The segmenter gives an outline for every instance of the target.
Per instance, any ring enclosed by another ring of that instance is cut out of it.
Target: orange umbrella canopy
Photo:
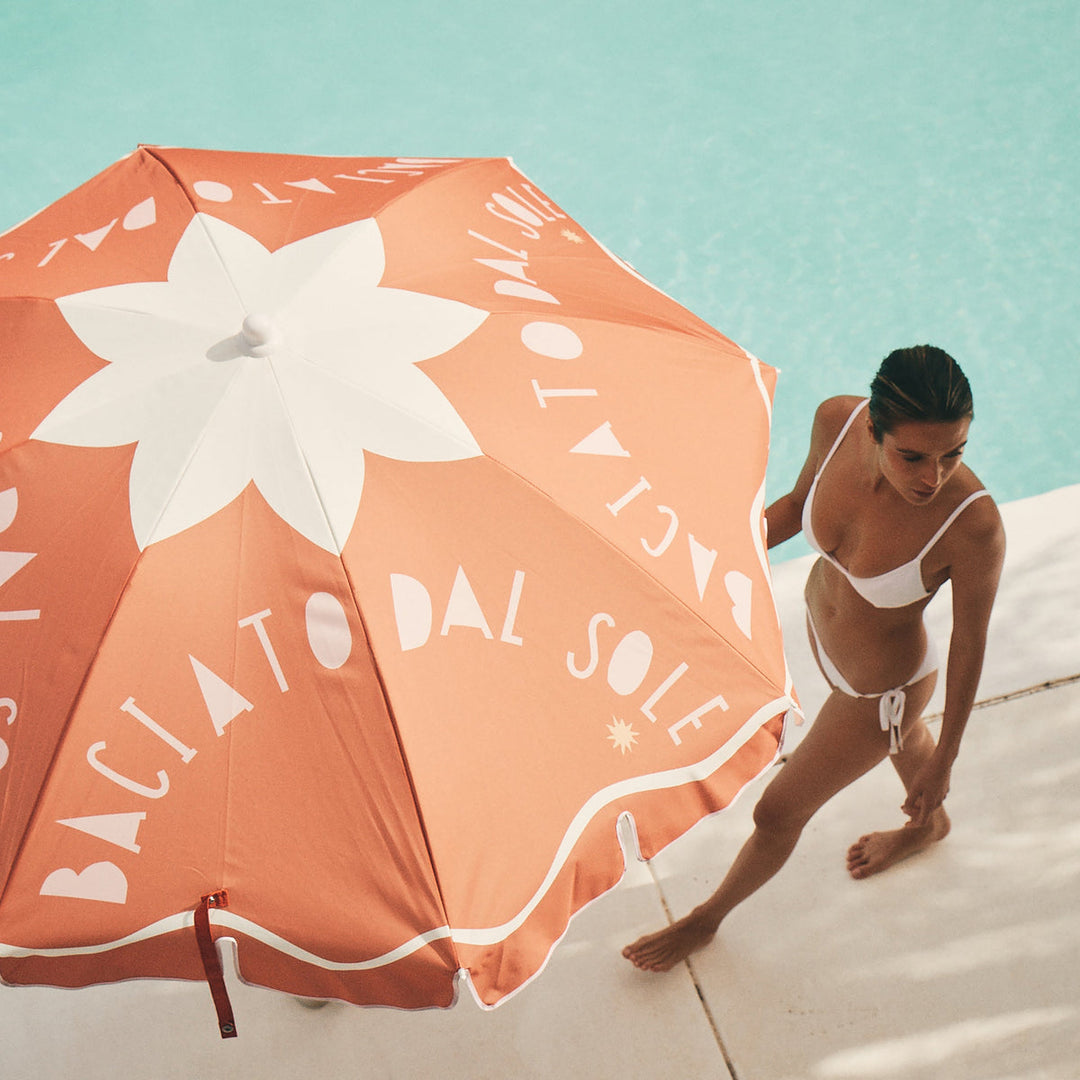
[[[493,1005],[538,972],[575,911],[616,884],[625,868],[614,825],[629,812],[646,858],[730,800],[775,758],[783,716],[793,703],[764,551],[764,479],[775,372],[657,290],[608,252],[508,161],[305,157],[143,147],[0,239],[0,974],[6,982],[78,986],[140,976],[204,978],[193,921],[206,896],[228,893],[207,915],[212,938],[235,938],[241,977],[288,993],[408,1007],[451,1004],[461,968],[481,1001]]]

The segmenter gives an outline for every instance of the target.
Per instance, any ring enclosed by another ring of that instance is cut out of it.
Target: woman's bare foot
[[[899,861],[917,853],[945,837],[950,829],[950,821],[944,809],[938,808],[925,826],[917,827],[909,823],[899,829],[868,834],[861,837],[847,852],[847,870],[853,878],[862,879],[885,870]]]
[[[692,953],[707,945],[715,935],[718,923],[704,908],[697,908],[688,915],[662,930],[642,937],[624,949],[622,955],[642,970],[662,972],[669,970]]]

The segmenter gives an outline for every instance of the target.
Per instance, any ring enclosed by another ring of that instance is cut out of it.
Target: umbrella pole
[[[221,891],[203,896],[195,912],[195,930],[204,970],[217,1013],[220,1034],[222,1038],[236,1037],[237,1033],[220,960],[210,930],[209,907],[228,907],[227,891]]]

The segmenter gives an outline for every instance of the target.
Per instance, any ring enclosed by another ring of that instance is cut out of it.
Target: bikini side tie
[[[888,731],[890,736],[890,755],[895,755],[903,750],[903,740],[901,727],[906,701],[906,692],[902,688],[888,691],[880,695],[879,708],[879,717],[882,731]]]

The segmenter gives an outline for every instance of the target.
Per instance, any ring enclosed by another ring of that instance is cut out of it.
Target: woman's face
[[[971,419],[965,418],[957,421],[943,422],[923,422],[911,421],[896,425],[891,431],[884,433],[879,448],[882,473],[899,494],[912,505],[925,505],[931,502],[960,465]]]

